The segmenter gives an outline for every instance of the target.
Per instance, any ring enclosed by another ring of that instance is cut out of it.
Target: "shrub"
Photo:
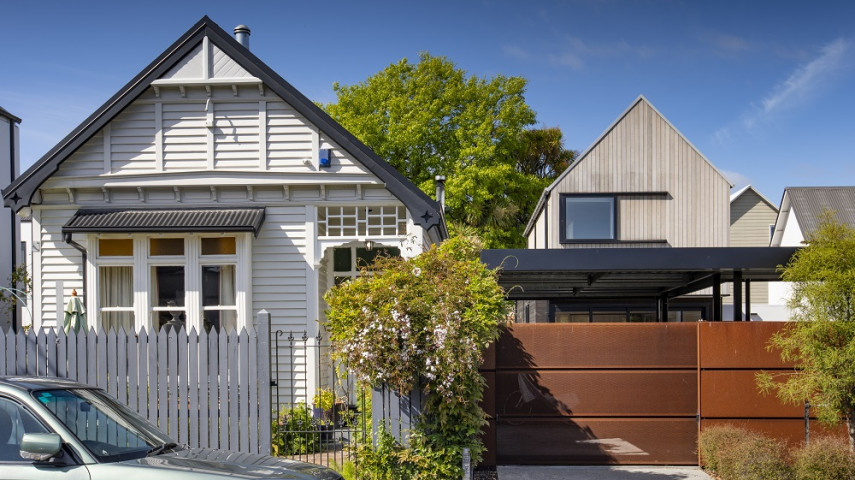
[[[793,478],[792,471],[787,463],[786,446],[783,442],[733,426],[723,426],[704,429],[699,440],[699,447],[705,467],[724,480],[786,480]]]
[[[819,437],[810,441],[809,445],[793,453],[795,477],[798,480],[847,480],[855,478],[855,456],[849,450],[849,446],[846,441],[830,437]]]
[[[698,443],[702,466],[714,473],[719,473],[721,452],[726,446],[739,442],[746,435],[747,431],[732,425],[722,425],[705,428],[701,433],[699,437]]]
[[[363,385],[386,385],[405,396],[416,388],[422,388],[426,394],[423,414],[411,431],[408,447],[384,445],[393,454],[376,456],[379,447],[366,446],[356,450],[360,471],[370,478],[384,478],[389,458],[395,461],[403,479],[451,478],[462,476],[461,461],[463,450],[468,447],[473,462],[479,461],[484,450],[479,434],[487,419],[480,403],[486,383],[479,371],[485,348],[499,337],[500,329],[511,320],[512,309],[496,279],[496,272],[488,270],[479,260],[480,244],[477,239],[457,235],[414,258],[378,257],[370,270],[364,269],[360,277],[336,286],[326,294],[328,327],[332,339],[334,359],[348,364]]]
[[[301,455],[319,452],[321,447],[320,436],[313,418],[311,409],[302,402],[290,408],[286,407],[282,408],[277,418],[273,423],[272,448],[273,454],[277,456]]]

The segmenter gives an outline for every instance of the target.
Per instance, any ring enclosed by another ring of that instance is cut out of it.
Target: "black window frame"
[[[619,208],[618,195],[611,193],[563,193],[559,195],[559,239],[560,243],[565,244],[600,243],[616,243],[620,242],[618,226],[619,218]],[[587,238],[583,239],[567,238],[566,233],[566,198],[610,198],[612,201],[612,226],[613,238]]]

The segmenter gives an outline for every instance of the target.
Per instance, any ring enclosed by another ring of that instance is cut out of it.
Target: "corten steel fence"
[[[103,389],[157,426],[178,442],[192,447],[213,448],[252,453],[270,453],[270,431],[269,338],[269,314],[261,311],[252,327],[228,332],[163,329],[149,332],[145,328],[135,332],[93,330],[77,332],[48,328],[37,331],[0,333],[0,375],[34,375],[66,378]]]
[[[332,360],[329,337],[321,333],[316,336],[309,336],[307,332],[277,330],[271,334],[273,346],[271,392],[274,416],[273,425],[273,452],[278,455],[327,466],[339,467],[353,460],[353,448],[360,442],[370,441],[369,434],[372,415],[370,392],[364,392],[344,364]]]

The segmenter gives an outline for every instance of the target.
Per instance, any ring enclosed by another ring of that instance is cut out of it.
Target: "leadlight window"
[[[406,209],[402,206],[332,206],[318,208],[318,235],[322,237],[393,236],[406,235]]]

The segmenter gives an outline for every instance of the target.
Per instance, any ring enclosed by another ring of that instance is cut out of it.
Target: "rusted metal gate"
[[[486,439],[488,450],[487,463],[514,464],[697,464],[695,449],[698,427],[697,324],[516,324],[501,337],[483,368],[490,387],[485,407],[491,417]]]
[[[758,393],[754,377],[759,370],[785,374],[795,373],[793,365],[781,362],[778,353],[766,350],[770,337],[788,324],[781,322],[704,322],[695,324],[517,324],[507,330],[488,353],[482,369],[488,384],[484,405],[490,419],[484,437],[487,448],[484,465],[521,464],[697,464],[697,435],[703,428],[727,422],[782,439],[794,445],[804,441],[806,427],[814,434],[846,435],[845,428],[826,430],[809,413],[806,421],[804,406],[783,406],[774,395],[765,396]]]
[[[772,335],[789,324],[782,322],[704,322],[699,325],[700,393],[700,406],[701,430],[709,426],[724,424],[733,424],[787,441],[790,445],[797,445],[805,440],[806,429],[816,435],[839,435],[845,438],[846,430],[842,427],[827,429],[818,423],[809,410],[806,422],[804,405],[782,405],[774,395],[763,395],[758,392],[755,380],[756,373],[762,370],[782,377],[796,373],[793,364],[782,362],[777,351],[769,351],[766,347]]]

